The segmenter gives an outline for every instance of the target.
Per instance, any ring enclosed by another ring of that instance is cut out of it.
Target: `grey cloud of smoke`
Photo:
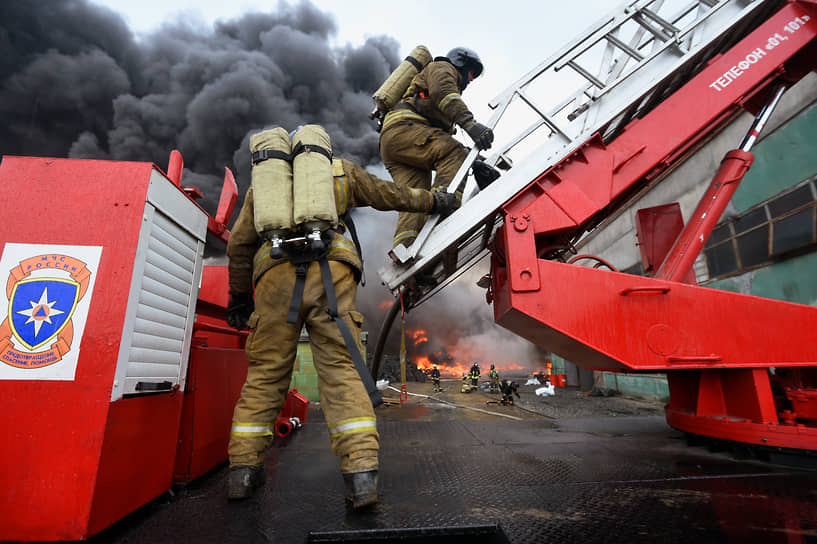
[[[333,48],[328,41],[336,31],[335,19],[305,0],[292,4],[280,2],[273,12],[253,13],[203,29],[177,20],[138,40],[117,13],[86,0],[42,0],[34,10],[24,2],[3,2],[0,6],[0,136],[0,154],[147,161],[166,166],[170,150],[179,148],[185,161],[184,184],[194,178],[205,195],[201,205],[213,214],[216,206],[225,165],[235,172],[242,195],[249,184],[248,134],[277,124],[291,130],[305,123],[321,123],[330,134],[335,152],[364,166],[380,162],[377,133],[367,115],[372,105],[370,95],[399,62],[399,43],[386,36],[368,39],[362,46]]]

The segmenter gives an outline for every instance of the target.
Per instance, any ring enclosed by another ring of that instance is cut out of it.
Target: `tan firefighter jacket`
[[[429,64],[415,76],[401,100],[384,119],[383,131],[393,124],[398,124],[405,121],[423,121],[453,134],[455,124],[467,131],[475,122],[473,115],[464,102],[460,93],[462,77],[453,64],[446,60],[435,60]]]
[[[376,209],[386,211],[391,210],[429,213],[433,206],[433,194],[427,190],[409,188],[378,178],[356,164],[344,159],[333,158],[334,197],[339,218],[349,209],[355,207],[370,206]],[[254,211],[252,188],[246,194],[243,206],[233,227],[227,247],[227,254],[229,258],[229,288],[232,293],[249,293],[262,275],[272,267],[287,261],[287,256],[276,260],[270,257],[271,244],[260,237],[254,228],[253,215]],[[327,259],[345,262],[353,268],[357,277],[361,274],[362,262],[354,243],[339,232],[334,232]]]

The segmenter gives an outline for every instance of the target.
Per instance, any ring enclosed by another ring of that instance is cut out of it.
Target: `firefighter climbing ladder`
[[[448,190],[453,191],[465,182],[462,208],[439,224],[439,216],[430,217],[412,247],[399,246],[391,253],[393,261],[380,270],[381,279],[394,292],[421,271],[429,286],[419,290],[408,304],[416,305],[457,277],[486,253],[495,229],[501,223],[500,207],[533,180],[570,155],[597,133],[608,143],[632,120],[644,115],[685,83],[715,56],[727,50],[775,8],[779,3],[760,0],[638,0],[628,2],[602,19],[571,43],[523,76],[489,104],[494,113],[489,122],[501,144],[492,149],[488,162],[497,166],[516,160],[517,164],[486,189],[479,192],[468,172],[479,152],[471,150]],[[567,98],[553,101],[554,89]],[[502,130],[515,135],[504,139]]]

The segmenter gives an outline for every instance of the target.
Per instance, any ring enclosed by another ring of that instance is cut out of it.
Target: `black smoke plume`
[[[148,35],[135,37],[119,14],[86,0],[42,0],[36,3],[9,1],[0,5],[0,155],[48,156],[154,162],[164,169],[171,149],[180,149],[185,162],[184,184],[189,185],[192,178],[205,195],[201,206],[214,214],[225,165],[235,172],[242,196],[250,182],[248,134],[268,126],[281,126],[289,130],[306,123],[321,123],[330,134],[336,153],[364,166],[380,162],[377,133],[367,115],[372,106],[371,94],[399,63],[398,43],[390,37],[369,38],[362,46],[331,47],[330,39],[336,31],[335,19],[306,0],[293,4],[280,3],[274,12],[249,13],[206,29],[175,21]]]

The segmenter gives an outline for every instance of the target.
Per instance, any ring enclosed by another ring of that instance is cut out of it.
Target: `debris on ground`
[[[560,387],[537,385],[522,385],[518,387],[519,398],[514,398],[514,405],[510,406],[500,405],[501,394],[487,392],[477,389],[469,394],[461,394],[458,380],[445,377],[442,381],[446,390],[442,392],[433,392],[431,383],[408,382],[409,404],[430,407],[443,403],[448,407],[483,409],[490,406],[490,410],[525,419],[544,417],[549,419],[642,416],[664,416],[665,401],[655,398],[636,398],[618,394],[611,396],[592,396],[590,392],[583,393],[576,387]],[[478,413],[473,415],[478,419],[492,419],[496,416]],[[554,391],[551,395],[536,394],[543,388]],[[428,417],[435,418],[430,411]]]
[[[553,396],[538,396],[536,392],[537,386],[519,386],[520,399],[516,402],[522,407],[551,418],[619,417],[624,416],[663,416],[666,401],[656,398],[637,398],[619,394],[609,395],[600,395],[584,394],[576,387],[555,387]]]
[[[535,394],[538,396],[551,396],[555,395],[555,387],[552,385],[547,385],[549,386],[540,387],[535,390]]]

